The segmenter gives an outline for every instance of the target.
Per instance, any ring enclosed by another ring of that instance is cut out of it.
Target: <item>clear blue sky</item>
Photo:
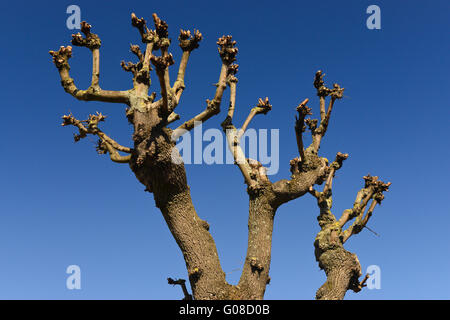
[[[119,61],[132,59],[128,44],[140,44],[138,33],[130,24],[131,11],[150,20],[154,11],[168,22],[172,39],[176,39],[180,28],[198,28],[205,35],[200,48],[192,54],[186,78],[187,89],[177,110],[185,120],[204,109],[204,99],[212,97],[220,66],[215,41],[220,35],[231,34],[238,42],[239,77],[236,122],[240,124],[259,97],[269,96],[273,111],[252,121],[254,128],[280,128],[280,172],[272,180],[289,177],[289,160],[297,155],[293,128],[294,107],[307,96],[317,117],[318,103],[312,83],[315,70],[324,69],[328,85],[338,81],[345,89],[346,98],[336,104],[330,127],[321,149],[322,155],[331,158],[339,151],[349,153],[349,158],[335,180],[334,212],[338,214],[350,206],[365,174],[371,173],[393,183],[381,207],[377,208],[369,224],[381,237],[365,231],[348,241],[347,249],[358,254],[364,271],[369,265],[381,266],[381,289],[346,294],[348,299],[450,299],[449,192],[449,139],[450,1],[444,1],[207,1],[76,1],[2,2],[0,13],[2,25],[0,89],[2,109],[0,175],[0,299],[177,299],[182,297],[181,289],[167,285],[166,277],[186,278],[185,265],[181,254],[153,200],[126,165],[114,164],[107,157],[96,155],[93,141],[86,139],[74,145],[72,137],[74,129],[60,127],[60,117],[70,110],[80,119],[98,110],[109,116],[103,130],[123,144],[131,145],[131,128],[124,116],[124,105],[79,102],[64,92],[48,51],[70,44],[72,31],[66,28],[66,6],[77,3],[81,9],[82,20],[87,20],[101,37],[101,85],[106,89],[129,89],[131,77],[120,68]],[[266,292],[266,299],[312,299],[325,278],[314,257],[313,241],[318,229],[316,218],[318,210],[312,198],[307,195],[280,208],[276,215],[270,283]],[[248,201],[240,171],[233,165],[190,165],[186,168],[194,203],[200,216],[210,222],[225,272],[240,268],[246,252]],[[74,48],[71,73],[80,89],[88,86],[90,79],[91,60],[87,48]],[[66,266],[78,264],[82,272],[82,290],[66,290]],[[381,7],[381,30],[367,30],[365,9],[373,3]],[[205,128],[219,127],[223,114],[205,123]],[[175,40],[172,50],[176,62],[180,61],[180,51]],[[228,275],[232,283],[237,282],[240,270]]]

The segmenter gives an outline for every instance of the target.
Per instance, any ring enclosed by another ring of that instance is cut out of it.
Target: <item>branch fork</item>
[[[105,154],[109,152],[111,160],[118,163],[126,163],[130,161],[131,156],[122,156],[117,152],[119,151],[127,153],[131,153],[132,149],[122,146],[105,134],[98,128],[98,123],[106,120],[106,116],[98,112],[95,114],[90,114],[87,120],[79,120],[75,118],[72,114],[62,116],[63,121],[61,125],[64,126],[72,125],[78,128],[80,134],[75,134],[74,137],[75,142],[77,142],[89,134],[96,135],[100,138],[97,144],[96,149],[99,154]]]
[[[85,37],[83,37],[81,33],[73,34],[72,35],[72,42],[71,40],[72,45],[77,46],[85,47],[90,49],[91,50],[98,49],[101,45],[101,41],[97,34],[92,34],[90,30],[92,26],[88,23],[86,21],[82,21],[81,24],[81,30],[83,34],[84,32]]]

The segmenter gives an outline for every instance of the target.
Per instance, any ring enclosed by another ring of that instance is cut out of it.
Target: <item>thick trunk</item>
[[[170,230],[182,252],[185,260],[193,293],[194,299],[223,299],[228,293],[228,286],[225,279],[225,274],[222,270],[214,241],[209,231],[209,226],[207,222],[199,218],[192,204],[189,189],[185,190],[187,191],[169,196],[166,203],[162,204],[160,208],[166,222]]]
[[[156,205],[160,209],[171,232],[182,252],[185,260],[190,282],[193,292],[194,299],[224,299],[229,293],[229,286],[225,279],[225,274],[222,270],[214,241],[209,231],[209,224],[200,218],[197,214],[192,203],[189,187],[187,183],[184,164],[180,161],[173,161],[173,158],[181,159],[179,154],[170,138],[171,130],[159,127],[154,121],[157,115],[149,113],[134,112],[132,121],[135,127],[135,150],[130,165],[140,182],[146,186],[147,190],[153,193]]]
[[[275,212],[276,209],[269,203],[272,196],[271,190],[266,189],[259,194],[250,197],[248,228],[248,246],[242,274],[238,286],[242,295],[249,299],[263,299],[266,286],[270,280],[269,273],[271,258],[272,235]]]
[[[321,300],[342,300],[348,290],[358,284],[358,279],[361,274],[361,267],[356,255],[344,249],[342,231],[339,224],[331,213],[327,208],[322,202],[321,215],[317,218],[321,226],[321,230],[317,235],[314,243],[316,260],[319,262],[319,267],[325,271],[327,278],[326,282],[320,287],[316,293],[316,299]]]
[[[347,292],[358,279],[361,273],[361,268],[356,255],[349,252],[342,248],[337,248],[335,249],[327,250],[326,252],[322,253],[319,259],[319,264],[325,271],[327,278],[326,282],[320,287],[316,293],[316,299],[321,300],[342,300]]]

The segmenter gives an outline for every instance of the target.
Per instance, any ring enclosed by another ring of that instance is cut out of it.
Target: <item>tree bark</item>
[[[319,255],[318,259],[320,267],[325,271],[327,278],[326,282],[316,291],[316,299],[321,300],[342,300],[348,290],[352,288],[355,284],[355,281],[359,283],[358,279],[361,274],[361,267],[359,262],[357,256],[342,248],[338,247],[337,248],[326,250]]]
[[[71,114],[63,117],[63,125],[75,125],[80,133],[74,137],[76,142],[88,134],[97,135],[100,139],[97,150],[101,154],[109,153],[111,160],[120,163],[128,163],[137,178],[146,188],[151,193],[184,257],[194,299],[263,299],[266,287],[270,280],[271,247],[275,213],[280,205],[302,196],[310,190],[314,184],[321,184],[327,176],[334,176],[334,171],[329,175],[328,160],[317,155],[321,141],[326,132],[334,100],[342,98],[344,89],[335,83],[332,89],[325,87],[322,72],[317,71],[314,83],[320,99],[320,123],[317,128],[317,120],[304,118],[312,112],[306,105],[309,99],[305,99],[297,108],[299,115],[294,125],[300,157],[290,161],[292,177],[271,183],[266,174],[266,169],[256,160],[246,159],[239,141],[252,119],[258,114],[267,114],[272,108],[268,98],[260,99],[239,130],[231,123],[235,109],[238,64],[234,64],[238,50],[232,36],[223,36],[217,41],[221,63],[220,74],[212,100],[207,100],[206,109],[174,130],[166,126],[181,117],[174,112],[185,88],[184,78],[189,56],[199,45],[203,35],[198,31],[181,30],[178,39],[183,53],[175,83],[171,86],[168,67],[175,64],[169,50],[168,24],[153,13],[155,30],[149,30],[144,19],[131,14],[131,24],[137,28],[146,47],[143,53],[137,45],[131,45],[130,50],[139,58],[138,62],[121,63],[123,70],[133,73],[133,88],[126,91],[102,90],[99,83],[100,71],[100,38],[91,32],[91,25],[85,22],[80,23],[85,37],[80,34],[72,35],[72,45],[89,48],[92,53],[92,84],[85,90],[78,89],[70,75],[69,59],[72,55],[72,46],[62,47],[57,51],[50,51],[59,73],[64,90],[79,100],[127,104],[127,119],[134,125],[133,148],[123,147],[101,131],[97,124],[106,118],[102,114],[90,115],[88,120],[77,120]],[[219,113],[223,94],[228,84],[230,88],[230,104],[227,117],[222,124],[231,151],[247,185],[247,192],[249,196],[248,245],[242,273],[238,285],[234,286],[227,283],[225,274],[221,266],[215,243],[209,231],[209,224],[199,217],[192,202],[184,165],[175,144],[175,139],[193,128],[197,123],[206,121]],[[317,292],[317,299],[342,299],[349,288],[358,289],[361,285],[357,282],[361,271],[357,257],[344,249],[343,244],[351,235],[360,232],[369,219],[375,205],[383,199],[381,193],[370,208],[366,217],[359,216],[356,222],[343,233],[341,227],[360,209],[356,207],[338,222],[330,212],[331,202],[321,206],[319,221],[322,229],[316,239],[316,259],[327,274],[327,281]],[[155,102],[156,92],[149,95],[151,63],[155,68],[161,91],[161,99]],[[302,138],[307,124],[311,131],[313,143],[305,150]],[[192,298],[187,292],[184,279],[172,280],[168,283],[181,285],[186,299]],[[325,109],[325,98],[328,94],[332,97],[327,111]],[[381,190],[387,190],[387,184],[376,187]],[[325,191],[332,185],[329,177]],[[332,169],[340,167],[341,163],[336,163]],[[365,177],[374,184],[372,177]],[[160,50],[161,56],[153,55]],[[122,156],[119,151],[128,155]]]
[[[248,241],[247,252],[240,280],[238,286],[241,291],[242,296],[246,297],[246,299],[263,299],[266,287],[270,280],[269,274],[271,259],[272,235],[276,208],[270,203],[274,196],[270,187],[262,189],[258,195],[250,195],[248,226]]]
[[[319,192],[311,188],[310,193],[316,197],[318,205],[320,209],[320,213],[317,219],[322,230],[317,235],[314,243],[316,260],[319,262],[319,267],[325,271],[327,278],[326,282],[320,287],[316,293],[316,299],[321,300],[342,300],[349,289],[358,292],[364,287],[369,275],[366,275],[362,281],[358,278],[362,275],[361,268],[357,255],[345,250],[344,243],[353,235],[358,233],[364,228],[373,212],[376,204],[384,198],[382,192],[387,191],[389,187],[390,183],[385,184],[377,179],[379,177],[365,176],[365,187],[358,192],[352,209],[345,209],[339,221],[331,211],[332,203],[332,183],[335,171],[342,167],[342,163],[349,155],[338,152],[335,161],[331,164],[331,168],[323,191]],[[350,220],[355,218],[354,223],[346,230],[342,230],[345,224]],[[373,199],[365,216],[364,215],[365,210],[370,199]]]
[[[146,113],[135,111],[132,119],[135,129],[134,137],[135,145],[130,164],[131,168],[140,182],[146,186],[146,190],[153,193],[156,206],[160,209],[167,224],[184,257],[194,298],[195,299],[222,299],[228,295],[228,285],[225,279],[225,274],[221,267],[215,243],[209,231],[209,224],[198,216],[192,203],[189,187],[187,182],[184,164],[180,161],[173,161],[172,157],[182,160],[171,138],[171,129],[160,127],[159,123],[155,123],[156,115],[151,112]]]

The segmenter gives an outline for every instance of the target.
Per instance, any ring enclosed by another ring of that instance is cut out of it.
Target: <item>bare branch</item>
[[[239,131],[238,139],[240,139],[245,132],[249,124],[255,115],[260,114],[266,114],[271,110],[272,106],[269,102],[269,100],[267,96],[265,99],[259,98],[257,106],[251,109],[251,111],[248,116],[244,123]]]
[[[158,38],[156,45],[161,51],[161,57],[150,56],[150,61],[155,65],[161,88],[162,102],[162,110],[165,117],[168,117],[173,110],[175,101],[173,92],[170,84],[169,67],[174,64],[173,56],[168,51],[171,42],[168,36],[168,27],[167,23],[159,18],[155,12],[152,16],[153,17],[155,28],[155,32]]]
[[[319,192],[312,187],[314,186],[310,186],[310,189],[309,187],[308,192],[312,195],[317,199],[320,197],[320,192]]]
[[[131,15],[131,20],[132,26],[137,28],[139,31],[143,43],[150,43],[155,41],[156,33],[155,35],[154,31],[148,29],[146,25],[146,20],[143,18],[137,18],[137,17],[133,12]]]
[[[104,140],[99,139],[101,140],[98,141],[97,150],[100,153],[104,153],[100,151],[107,149],[106,150],[109,152],[110,158],[113,162],[120,163],[129,163],[130,159],[131,159],[131,155],[121,156],[117,151],[111,144]]]
[[[53,58],[53,61],[59,72],[62,86],[63,86],[64,90],[79,100],[90,101],[99,101],[129,104],[129,91],[110,91],[101,89],[99,85],[99,50],[101,43],[100,39],[97,35],[90,32],[91,25],[83,21],[81,24],[82,30],[86,37],[83,37],[80,33],[72,35],[72,44],[76,46],[81,46],[89,48],[92,52],[93,60],[92,75],[91,86],[86,90],[79,90],[74,83],[74,81],[69,75],[70,66],[68,62],[72,55],[72,46],[63,47],[62,45],[58,51],[48,51]]]
[[[152,70],[152,69],[150,65],[150,60],[152,56],[152,52],[155,45],[154,41],[149,43],[147,43],[145,52],[144,57],[142,63],[142,72],[148,72]]]
[[[317,90],[317,95],[319,96],[320,106],[320,116],[321,120],[319,125],[317,128],[317,120],[307,120],[307,124],[310,129],[312,134],[313,140],[312,146],[316,152],[319,150],[321,141],[327,130],[328,125],[334,103],[336,99],[341,99],[343,95],[344,88],[341,88],[338,84],[334,84],[332,89],[327,88],[324,84],[324,80],[323,79],[324,75],[321,70],[316,72],[314,81],[314,85]],[[327,96],[331,96],[331,98],[328,109],[325,111],[325,99]]]
[[[132,72],[134,76],[134,80],[137,77],[138,73],[138,71],[142,69],[144,60],[144,55],[141,51],[139,46],[130,44],[130,51],[138,57],[139,61],[136,63],[129,62],[125,63],[124,61],[121,61],[121,65],[124,70],[128,72]]]
[[[236,84],[237,80],[234,75],[238,68],[232,68],[233,75],[228,83],[230,87],[230,105],[228,114],[225,120],[222,124],[222,128],[226,134],[228,145],[236,163],[240,169],[244,177],[244,179],[249,188],[249,192],[257,188],[258,181],[257,177],[261,178],[264,182],[269,182],[265,173],[265,168],[257,161],[253,159],[250,163],[245,157],[245,155],[240,145],[240,140],[248,125],[252,118],[257,114],[265,114],[271,110],[271,106],[267,97],[265,100],[259,99],[257,106],[252,109],[247,119],[241,129],[237,131],[232,122],[232,118],[235,107]]]
[[[296,109],[299,115],[298,118],[296,116],[295,128],[296,138],[298,150],[300,155],[300,159],[298,160],[302,161],[305,157],[304,152],[304,146],[303,141],[302,134],[305,130],[304,120],[306,115],[311,115],[311,109],[305,105],[308,103],[309,99],[306,99],[298,105]]]
[[[345,154],[338,152],[336,156],[335,160],[330,166],[330,172],[327,178],[323,191],[325,194],[332,191],[332,182],[334,177],[335,171],[341,168],[344,160],[348,159],[348,154]]]
[[[331,113],[335,100],[340,99],[342,99],[343,95],[344,88],[341,88],[337,83],[333,84],[333,88],[330,93],[330,97],[331,97],[329,104],[329,106],[327,110],[325,118],[321,121],[321,126],[322,124],[324,133],[323,131],[322,137],[324,135],[328,126],[329,121],[331,114]]]
[[[332,205],[332,183],[336,170],[340,169],[344,160],[348,158],[348,154],[343,154],[338,151],[335,161],[328,167],[327,174],[326,182],[322,192],[318,192],[311,186],[308,191],[312,195],[317,199],[317,203],[320,210],[320,213],[318,217],[318,221],[320,226],[323,231],[330,226],[336,225],[336,218],[331,211]],[[337,230],[333,230],[334,237],[337,237]]]
[[[91,25],[84,21],[81,21],[81,30],[85,35],[85,39],[80,33],[72,34],[72,44],[76,46],[80,46],[89,48],[92,52],[93,63],[92,64],[93,68],[92,69],[92,77],[91,86],[98,87],[99,83],[99,49],[101,45],[101,41],[97,34],[90,33]]]
[[[162,102],[163,110],[166,116],[167,116],[172,112],[172,108],[169,104],[169,99],[172,100],[173,98],[173,93],[171,88],[170,83],[168,68],[169,66],[174,64],[174,62],[172,54],[167,54],[167,51],[164,50],[163,56],[159,57],[152,56],[150,59],[156,69],[157,74],[159,79],[161,90]]]
[[[167,280],[168,280],[168,284],[173,285],[180,285],[183,291],[184,296],[183,300],[193,300],[192,296],[188,291],[185,282],[187,281],[184,279],[179,279],[175,280],[169,277]]]
[[[180,62],[178,71],[177,78],[172,88],[176,97],[176,104],[178,104],[181,97],[181,95],[185,88],[185,84],[184,81],[186,69],[189,58],[192,51],[199,47],[199,43],[202,39],[202,35],[199,31],[194,29],[194,35],[191,35],[191,32],[188,30],[184,30],[180,29],[180,34],[178,38],[180,47],[183,51],[182,57]]]
[[[167,123],[169,124],[176,121],[180,119],[180,115],[175,113],[176,112],[172,112],[167,119]]]
[[[235,107],[236,91],[236,87],[238,80],[235,76],[238,70],[239,66],[239,65],[235,64],[231,64],[228,68],[228,74],[227,83],[230,88],[230,102],[226,120],[224,121],[232,121],[234,114]]]
[[[325,98],[329,93],[329,89],[325,87],[323,79],[324,75],[321,70],[320,70],[316,72],[314,82],[314,86],[317,90],[317,95],[319,96],[320,106],[320,111],[321,121],[323,121],[325,117],[326,113],[325,106]]]
[[[312,166],[306,171],[295,171],[290,180],[282,179],[272,184],[273,190],[276,196],[275,203],[279,205],[300,197],[309,192],[311,186],[322,183],[325,178],[327,177],[329,170],[324,158],[317,158],[316,163],[308,163]]]
[[[121,66],[125,71],[130,72],[136,77],[138,69],[137,64],[135,64],[131,62],[126,62],[122,60],[121,62]]]
[[[187,121],[174,130],[172,136],[176,139],[181,136],[185,132],[191,130],[198,123],[204,122],[213,116],[220,113],[220,106],[224,90],[226,89],[226,83],[229,66],[235,59],[238,49],[234,47],[236,42],[231,40],[232,36],[223,36],[216,42],[219,46],[219,51],[222,61],[221,70],[214,97],[212,100],[206,99],[207,105],[205,110],[193,118]]]
[[[357,194],[355,202],[353,204],[353,208],[345,210],[344,211],[339,221],[340,226],[342,227],[350,220],[358,216],[365,207],[372,196],[374,191],[371,187],[378,179],[378,177],[374,177],[369,174],[363,177],[365,181],[365,185],[364,188],[360,189]]]
[[[156,30],[156,34],[158,35],[160,39],[167,38],[168,38],[168,24],[164,21],[159,18],[156,13],[153,13],[152,16]]]
[[[134,84],[136,91],[139,96],[144,96],[148,94],[148,88],[150,85],[150,71],[152,70],[150,64],[150,60],[152,56],[152,50],[159,48],[158,45],[160,40],[156,32],[147,28],[146,22],[143,17],[139,19],[133,12],[131,15],[131,20],[132,26],[136,27],[139,31],[143,43],[146,43],[146,49],[144,55],[139,57],[141,63],[136,72],[134,79]]]
[[[355,220],[343,233],[343,243],[345,243],[352,235],[357,234],[366,226],[369,220],[372,215],[376,205],[380,203],[384,198],[383,192],[387,192],[391,183],[385,183],[379,180],[378,177],[373,177],[369,175],[364,177],[365,181],[365,187],[359,192],[353,208],[344,211],[338,223],[342,226],[350,220],[354,218]],[[364,212],[370,199],[373,199],[365,215]]]
[[[79,120],[75,118],[72,114],[62,116],[63,121],[62,126],[72,125],[78,128],[79,134],[74,135],[75,142],[79,141],[80,139],[84,138],[89,134],[96,135],[100,138],[97,147],[97,153],[102,154],[109,153],[111,160],[115,162],[122,163],[127,163],[131,159],[131,155],[122,156],[117,152],[120,151],[127,153],[131,153],[132,149],[122,146],[114,140],[101,131],[98,127],[98,123],[104,121],[106,117],[98,112],[94,115],[91,114],[87,120]]]
[[[139,45],[130,45],[130,51],[138,57],[139,61],[139,62],[143,62],[144,60],[144,56],[141,51]]]
[[[357,281],[356,282],[355,284],[351,284],[350,287],[350,289],[356,293],[360,292],[363,288],[367,286],[366,283],[370,276],[369,274],[366,274],[362,281],[361,282]]]
[[[230,88],[230,101],[228,113],[226,118],[221,125],[226,135],[228,145],[231,152],[233,156],[235,163],[239,168],[244,178],[244,180],[250,190],[254,189],[257,185],[257,181],[251,177],[252,173],[252,168],[247,160],[243,151],[240,145],[240,139],[239,132],[232,123],[233,116],[235,108],[236,98],[236,93],[237,79],[235,75],[238,69],[238,65],[229,65],[228,72],[227,83]]]

